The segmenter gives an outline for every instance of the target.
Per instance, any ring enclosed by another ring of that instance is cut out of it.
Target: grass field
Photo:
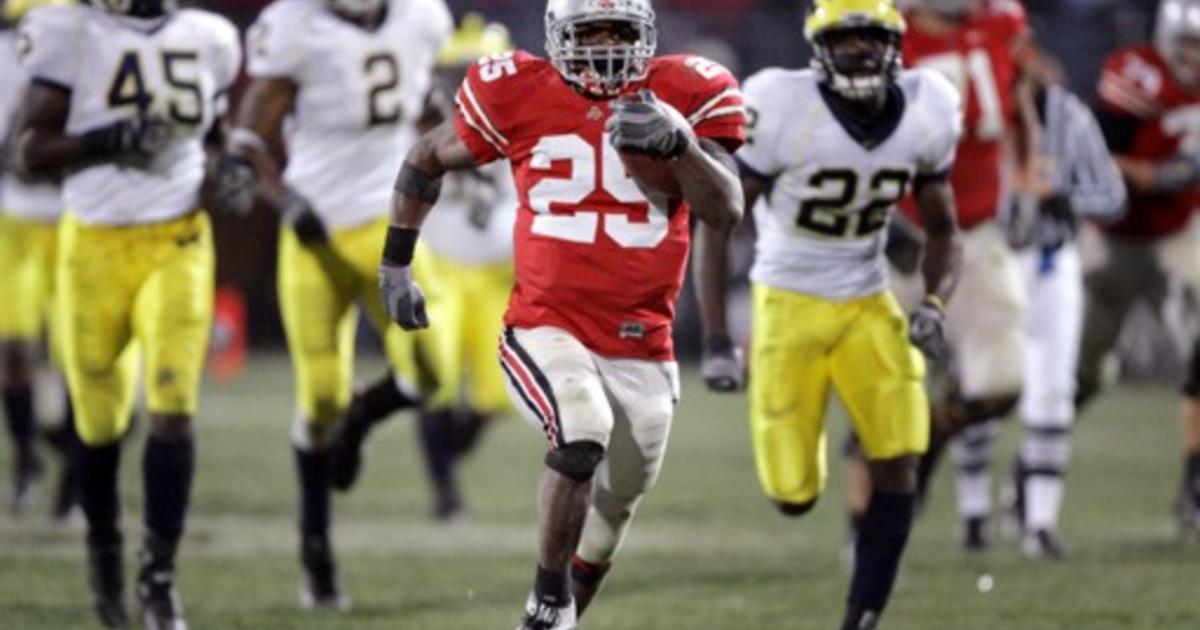
[[[471,523],[446,530],[430,523],[429,502],[410,423],[401,416],[381,431],[371,450],[368,471],[356,493],[339,500],[337,534],[344,581],[357,606],[349,615],[302,613],[296,606],[294,495],[287,431],[291,410],[291,386],[285,360],[260,357],[238,384],[208,384],[199,423],[200,457],[189,532],[182,555],[180,578],[193,630],[358,629],[468,630],[513,628],[530,582],[534,559],[534,483],[540,469],[539,436],[515,420],[496,425],[463,472]],[[965,557],[957,547],[949,478],[941,478],[931,509],[920,522],[884,625],[888,630],[1128,630],[1194,630],[1200,627],[1200,545],[1181,545],[1168,511],[1178,473],[1173,393],[1165,389],[1123,389],[1103,399],[1079,430],[1063,529],[1073,548],[1073,559],[1061,565],[1030,564],[1007,544],[979,557]],[[825,502],[807,519],[792,522],[776,516],[756,487],[745,421],[745,398],[712,396],[689,377],[663,478],[643,507],[608,587],[584,622],[587,630],[831,630],[839,621],[849,572],[842,559],[843,517],[840,469],[836,469]],[[40,514],[18,522],[0,515],[0,627],[4,630],[95,628],[87,607],[79,529],[51,529]],[[139,525],[138,447],[128,449],[123,466],[127,530],[135,540]],[[976,586],[984,573],[994,577],[994,589],[984,595]],[[841,419],[832,422],[834,437],[845,431]]]

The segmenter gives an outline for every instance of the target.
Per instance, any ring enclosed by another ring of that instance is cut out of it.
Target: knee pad
[[[781,501],[776,501],[776,508],[784,515],[791,518],[797,518],[806,514],[812,510],[819,500],[815,498],[811,500],[801,503],[796,503]]]
[[[1188,364],[1188,369],[1182,390],[1185,396],[1192,399],[1200,399],[1200,339],[1197,339],[1194,344],[1191,353]]]
[[[596,469],[605,456],[605,450],[603,446],[593,441],[581,441],[570,443],[549,452],[546,456],[544,462],[546,466],[568,478],[578,482],[585,482],[591,480]]]

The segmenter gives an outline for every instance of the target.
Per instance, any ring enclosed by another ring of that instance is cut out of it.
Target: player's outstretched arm
[[[923,272],[927,295],[910,317],[910,340],[929,357],[940,359],[946,355],[944,313],[945,303],[949,300],[956,286],[961,269],[962,247],[956,216],[953,192],[947,180],[941,180],[920,184],[916,191],[917,204],[927,235]]]
[[[397,178],[392,204],[391,221],[379,271],[381,295],[389,316],[405,330],[416,330],[429,327],[423,293],[413,278],[411,266],[420,227],[440,195],[442,177],[447,171],[472,168],[476,166],[474,157],[456,132],[453,120],[443,123],[421,137],[410,150]]]
[[[169,131],[163,123],[146,117],[135,117],[77,135],[67,134],[65,128],[70,109],[71,92],[61,88],[35,82],[28,90],[21,108],[21,118],[15,123],[10,150],[11,163],[20,176],[27,179],[56,178],[65,169],[90,163],[126,158],[149,158],[163,149],[169,140]]]

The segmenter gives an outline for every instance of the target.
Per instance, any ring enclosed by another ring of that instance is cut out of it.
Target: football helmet
[[[73,4],[72,0],[0,0],[0,7],[2,7],[2,12],[3,20],[12,23],[16,23],[27,13],[31,10],[42,6],[63,5]]]
[[[1195,89],[1200,88],[1200,0],[1164,0],[1160,3],[1155,33],[1155,45],[1169,65],[1176,79],[1190,88]]]
[[[162,16],[167,12],[175,8],[175,0],[91,0],[91,4],[109,12],[141,18],[153,18]]]
[[[895,78],[901,67],[900,41],[906,27],[904,19],[892,0],[816,0],[812,11],[805,22],[805,35],[814,50],[813,65],[827,87],[844,98],[855,101],[870,101],[881,97]],[[843,42],[850,38],[857,38],[868,44],[841,50]]]
[[[546,51],[553,64],[567,81],[589,95],[599,97],[615,97],[628,85],[645,79],[657,47],[656,17],[650,0],[549,0],[545,11]],[[588,37],[592,29],[611,27],[618,39],[594,43]]]
[[[500,54],[512,50],[513,46],[508,29],[500,23],[487,23],[480,13],[468,13],[463,18],[460,26],[443,47],[437,59],[437,66],[445,68],[459,67],[471,64],[484,57]]]
[[[353,18],[368,18],[375,15],[382,10],[387,0],[326,0],[331,9],[340,14]]]

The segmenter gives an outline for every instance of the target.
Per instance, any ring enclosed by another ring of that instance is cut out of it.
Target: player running
[[[362,405],[352,404],[352,364],[358,307],[362,309],[384,339],[387,355],[400,381],[382,386],[390,408],[416,405],[414,339],[390,324],[375,287],[374,252],[382,247],[386,234],[389,191],[402,155],[415,136],[414,124],[425,105],[435,58],[452,28],[452,18],[442,0],[280,0],[264,11],[247,36],[249,84],[237,115],[237,127],[231,136],[231,152],[249,159],[258,173],[262,195],[282,214],[278,269],[279,300],[296,378],[296,414],[292,434],[299,486],[302,579],[300,597],[302,607],[348,608],[350,603],[340,588],[331,541],[331,427],[347,409],[360,410]],[[286,152],[286,170],[276,157]]]
[[[136,592],[147,629],[186,629],[173,574],[176,550],[184,528],[195,461],[192,427],[212,317],[214,266],[212,234],[207,213],[197,210],[206,164],[205,144],[219,146],[225,92],[237,76],[241,53],[236,29],[224,18],[199,10],[175,10],[161,0],[96,1],[89,6],[47,7],[30,12],[21,26],[25,67],[34,80],[22,104],[24,114],[14,133],[12,150],[17,169],[34,176],[55,177],[64,172],[64,202],[69,211],[62,219],[57,270],[65,368],[79,435],[80,500],[86,516],[89,580],[99,621],[110,627],[127,626],[117,477],[121,438],[128,425],[134,400],[137,354],[143,359],[150,426],[142,461],[145,532]]]
[[[1198,0],[1165,0],[1160,4],[1155,42],[1130,46],[1114,52],[1107,60],[1099,84],[1099,119],[1107,140],[1129,188],[1129,210],[1124,218],[1106,230],[1104,264],[1088,273],[1083,343],[1079,366],[1079,406],[1086,405],[1101,391],[1103,361],[1115,346],[1126,317],[1141,300],[1149,301],[1158,312],[1172,282],[1187,286],[1194,296],[1200,295],[1200,222],[1194,211],[1200,201],[1200,26],[1193,17],[1200,8]],[[1184,454],[1183,478],[1178,501],[1180,523],[1184,531],[1200,531],[1200,340],[1193,343],[1179,411]]]
[[[718,229],[727,229],[741,218],[742,194],[730,152],[742,144],[744,116],[736,81],[725,69],[701,57],[656,57],[656,16],[648,0],[550,0],[545,13],[548,60],[522,52],[487,57],[471,68],[456,97],[456,119],[425,135],[410,152],[398,178],[391,227],[379,272],[382,291],[391,316],[408,330],[430,325],[411,266],[418,232],[439,196],[443,174],[509,158],[521,201],[515,232],[516,279],[499,348],[511,398],[527,420],[544,431],[550,445],[539,490],[540,551],[535,584],[520,627],[529,630],[568,630],[589,605],[623,539],[638,503],[654,482],[661,466],[679,386],[671,339],[672,320],[685,269],[691,213]],[[678,184],[679,196],[655,191],[645,195],[622,162],[632,157]]]
[[[752,271],[754,315],[751,378],[751,430],[760,483],[782,513],[795,518],[813,509],[826,479],[825,416],[831,387],[844,403],[861,442],[873,489],[856,544],[854,572],[843,629],[874,629],[890,595],[914,515],[917,462],[929,439],[929,407],[924,385],[925,363],[916,347],[935,354],[943,342],[943,305],[951,296],[959,270],[960,248],[949,176],[961,130],[960,98],[946,79],[928,70],[900,70],[900,45],[906,22],[892,3],[875,0],[817,0],[804,31],[815,53],[813,70],[767,69],[746,80],[746,99],[753,123],[751,141],[738,153],[747,202],[753,204],[758,235],[756,260]],[[701,230],[696,259],[697,284],[706,331],[705,379],[712,390],[737,390],[744,375],[725,325],[726,233],[708,227]],[[923,273],[929,292],[908,321],[888,288],[884,230],[898,201],[913,193],[929,239]]]

